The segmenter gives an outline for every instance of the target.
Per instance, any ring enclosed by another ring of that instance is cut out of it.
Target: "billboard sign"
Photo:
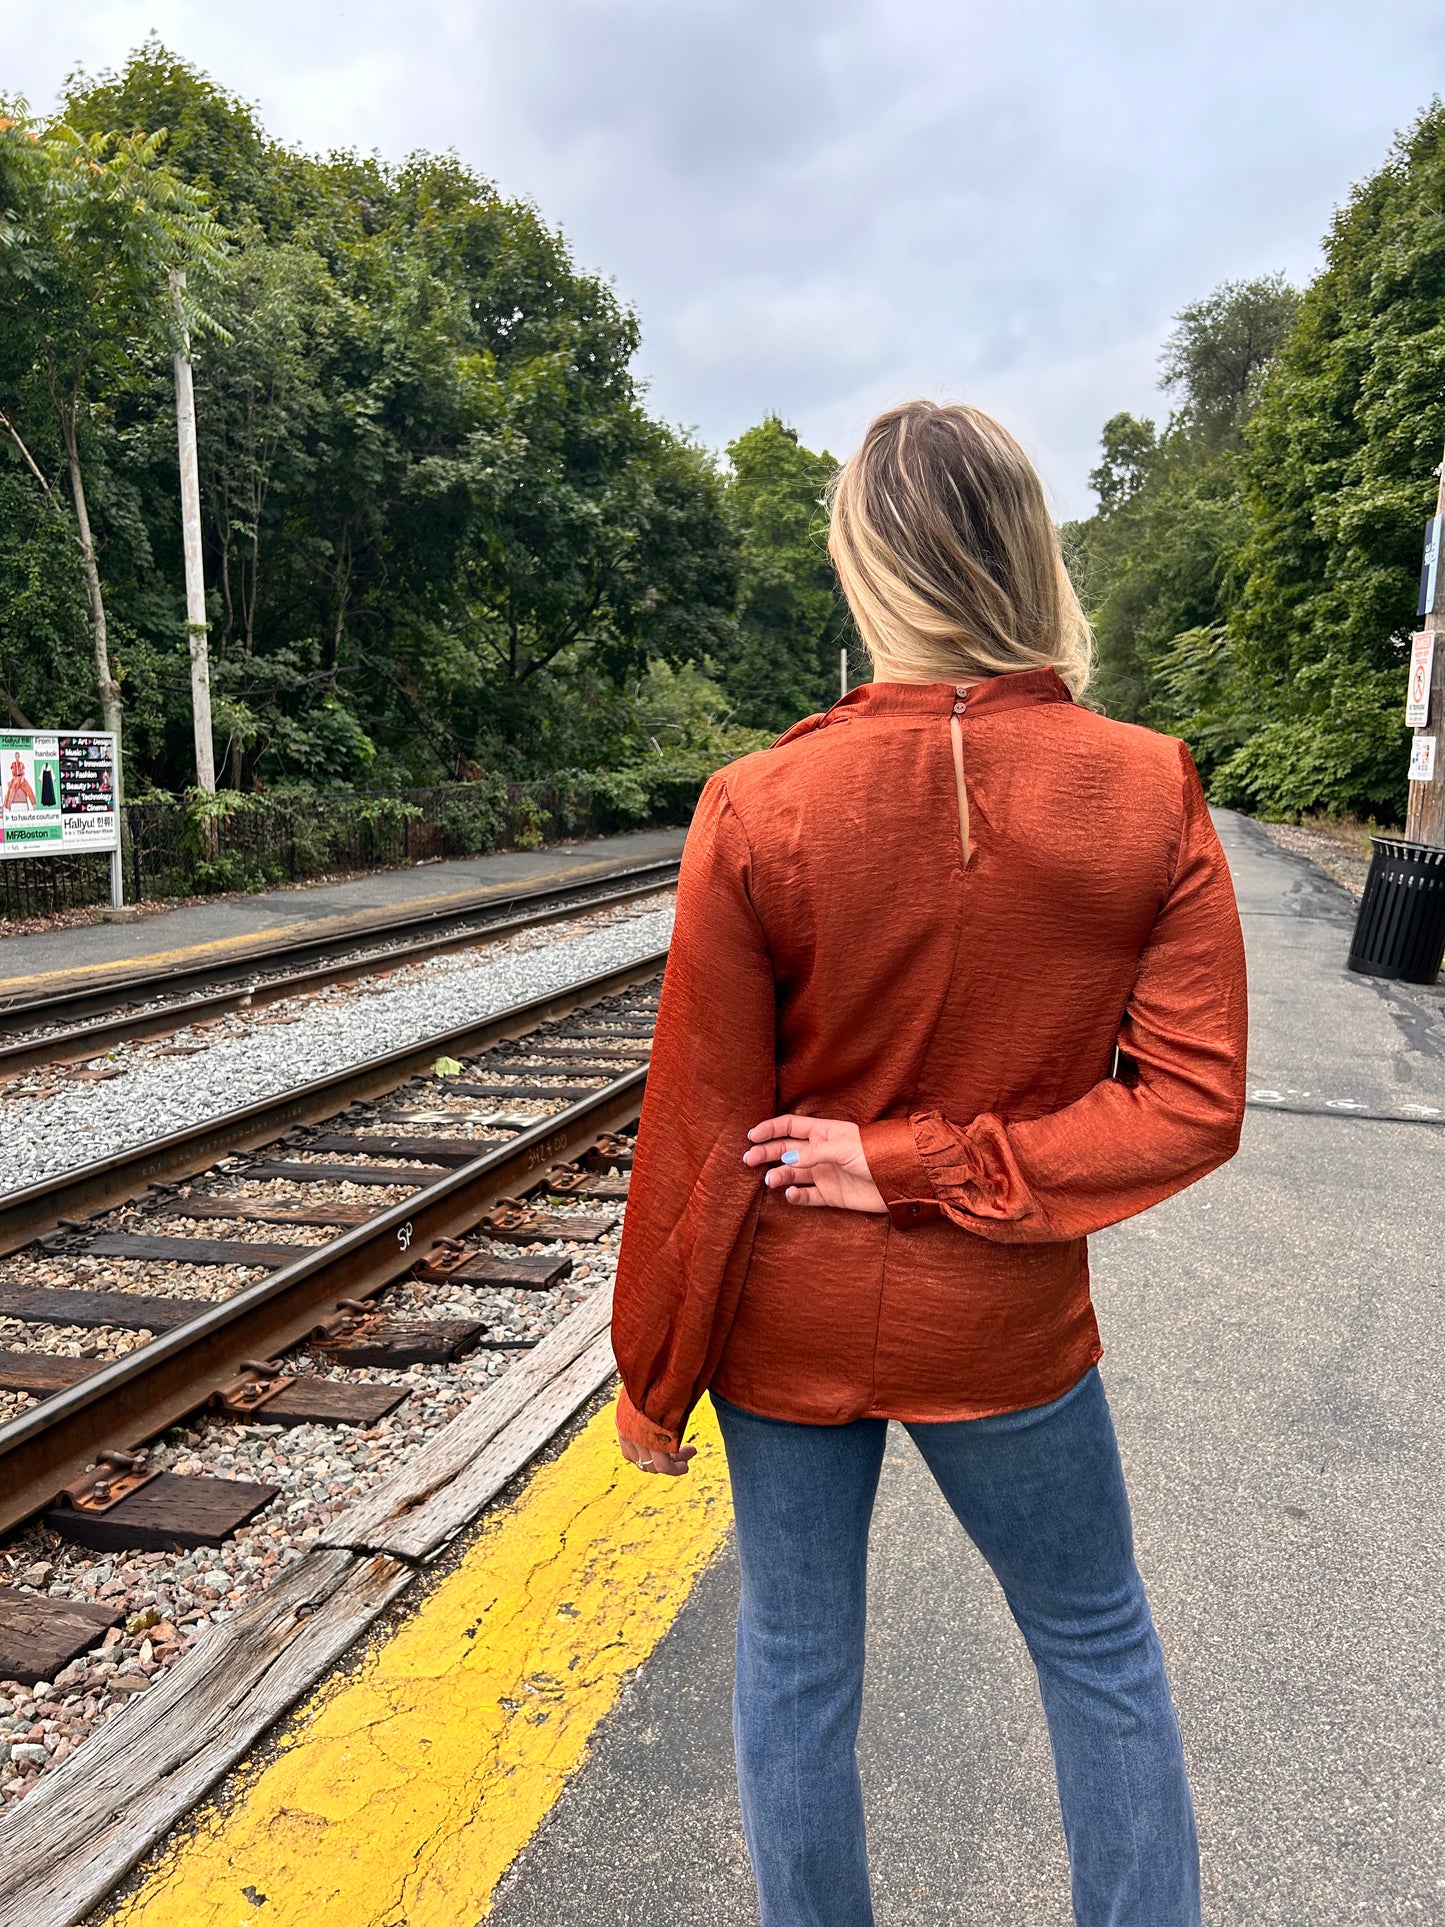
[[[116,738],[108,732],[0,731],[0,859],[116,851],[119,846],[119,820],[116,802]]]

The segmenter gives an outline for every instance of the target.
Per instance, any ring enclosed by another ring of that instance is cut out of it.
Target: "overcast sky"
[[[1436,0],[1095,0],[365,0],[249,0],[238,8],[207,0],[0,0],[0,88],[48,109],[69,69],[117,64],[149,31],[258,107],[274,135],[311,149],[348,144],[395,160],[416,147],[451,148],[509,193],[530,197],[642,315],[642,364],[656,410],[717,446],[774,409],[811,444],[846,453],[875,409],[912,393],[972,400],[999,413],[1032,448],[1062,514],[1085,512],[1099,425],[1119,408],[1159,413],[1154,365],[1172,313],[1223,279],[1282,269],[1299,281],[1311,274],[1331,211],[1441,86],[1445,12]]]

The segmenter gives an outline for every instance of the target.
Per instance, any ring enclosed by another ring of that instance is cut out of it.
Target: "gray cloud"
[[[1153,364],[1171,313],[1224,277],[1282,268],[1303,279],[1332,209],[1438,87],[1445,23],[1432,0],[1383,0],[1367,14],[1351,0],[1220,1],[1208,10],[1146,0],[1014,0],[1008,8],[934,0],[414,0],[409,6],[254,0],[238,21],[194,0],[79,0],[45,20],[0,0],[0,54],[6,74],[44,102],[74,59],[115,61],[149,29],[260,105],[274,131],[308,146],[348,143],[398,156],[414,146],[452,147],[510,192],[530,195],[643,316],[643,366],[657,407],[720,446],[769,407],[782,411],[812,443],[847,449],[873,409],[908,392],[966,396],[999,410],[1035,449],[1063,512],[1079,512],[1101,420],[1120,407],[1158,411]]]

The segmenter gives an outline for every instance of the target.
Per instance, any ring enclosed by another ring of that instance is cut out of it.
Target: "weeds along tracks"
[[[237,1568],[237,1533],[285,1562],[296,1484],[332,1438],[379,1441],[366,1471],[382,1477],[408,1448],[385,1443],[411,1401],[450,1414],[610,1278],[631,1160],[627,1132],[640,1107],[663,953],[657,953],[222,1119],[0,1200],[0,1479],[0,1529],[13,1533],[9,1565],[17,1584],[0,1589],[0,1680],[53,1680],[128,1613],[130,1598],[84,1581],[103,1562],[214,1560],[211,1577]],[[217,1476],[260,1440],[270,1465],[285,1461],[276,1438],[296,1440],[292,1461],[269,1479]]]

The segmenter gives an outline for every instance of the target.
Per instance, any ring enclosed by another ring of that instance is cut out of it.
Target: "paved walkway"
[[[515,851],[372,873],[346,881],[188,904],[126,924],[98,924],[0,939],[0,997],[34,994],[88,977],[164,969],[178,963],[218,960],[264,941],[365,930],[404,909],[419,914],[456,908],[489,895],[506,895],[520,887],[583,880],[596,872],[678,855],[685,831],[661,828],[528,851]]]
[[[1270,1110],[1261,1097],[1236,1160],[1191,1191],[1093,1243],[1106,1369],[1134,1499],[1141,1557],[1171,1665],[1199,1806],[1210,1927],[1436,1927],[1445,1916],[1440,1654],[1445,1641],[1441,1259],[1445,1235],[1439,1127]],[[332,1696],[229,1809],[212,1812],[124,1910],[125,1927],[259,1920],[302,1927],[424,1927],[486,1918],[495,1927],[740,1927],[757,1920],[732,1787],[728,1710],[736,1573],[730,1549],[703,1565],[719,1534],[718,1443],[704,1417],[704,1458],[680,1491],[617,1478],[603,1421],[593,1423],[474,1544],[409,1624]],[[1068,1927],[1067,1882],[1045,1733],[1028,1664],[987,1573],[946,1512],[906,1436],[892,1438],[874,1537],[869,1695],[862,1748],[880,1927]],[[1374,984],[1342,970],[1353,909],[1343,891],[1239,818],[1221,818],[1245,922],[1254,997],[1254,1087],[1300,1100],[1445,1107],[1445,1013],[1441,993]],[[532,1603],[535,1638],[475,1636],[519,1590]],[[475,1737],[458,1745],[452,1703],[474,1707]],[[566,1777],[593,1720],[591,1755]]]
[[[1441,1666],[1445,1637],[1445,1405],[1442,1401],[1445,1131],[1251,1110],[1239,1158],[1190,1192],[1093,1242],[1108,1384],[1130,1476],[1142,1562],[1170,1659],[1197,1794],[1211,1927],[1367,1927],[1445,1921]],[[892,1434],[874,1539],[869,1696],[862,1747],[880,1927],[1065,1927],[1071,1918],[1047,1741],[1029,1665],[990,1578],[946,1511],[905,1434]],[[728,1698],[736,1577],[730,1555],[708,1573],[503,1889],[489,1927],[740,1927],[757,1920],[732,1786]],[[1445,1007],[1440,994],[1379,985],[1343,971],[1354,909],[1344,891],[1240,818],[1221,816],[1247,936],[1253,1004],[1252,1068],[1261,1087],[1336,1097],[1445,1103]]]

